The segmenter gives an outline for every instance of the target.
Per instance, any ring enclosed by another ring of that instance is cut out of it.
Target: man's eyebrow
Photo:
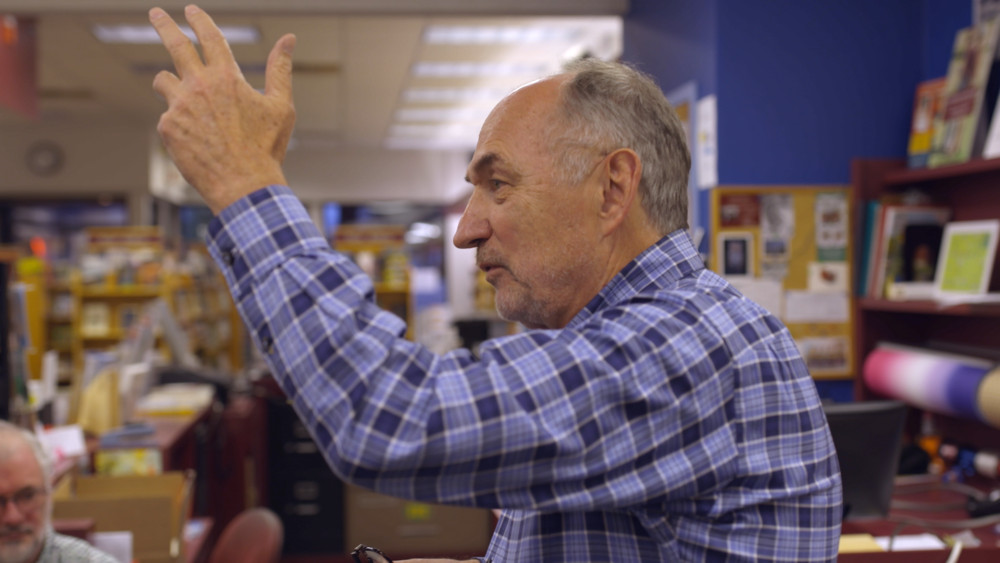
[[[473,163],[469,166],[476,175],[480,173],[485,169],[490,167],[497,162],[502,162],[502,158],[496,153],[486,153],[480,157]],[[472,183],[468,173],[465,178],[465,182]]]

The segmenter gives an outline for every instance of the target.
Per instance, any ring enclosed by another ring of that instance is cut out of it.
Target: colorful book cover
[[[951,210],[946,207],[921,205],[890,205],[885,207],[882,227],[882,233],[875,273],[874,296],[880,298],[889,294],[889,288],[894,282],[902,280],[904,266],[904,236],[909,225],[945,225],[951,217]]]
[[[857,294],[862,297],[868,294],[870,285],[869,274],[872,271],[875,254],[874,249],[876,242],[876,235],[881,215],[881,203],[876,200],[869,200],[865,207],[865,215],[863,227],[863,240],[861,266],[858,273],[857,284]]]
[[[934,123],[941,118],[940,114],[944,108],[943,102],[946,83],[946,79],[942,77],[936,79],[924,81],[918,84],[916,90],[908,148],[908,167],[913,168],[926,168],[933,144]]]
[[[996,97],[996,72],[992,72],[994,66],[1000,29],[1000,19],[993,19],[978,25],[962,29],[957,33],[946,77],[944,108],[940,119],[934,123],[934,139],[932,152],[928,160],[928,167],[962,163],[981,154],[993,108],[992,102]]]

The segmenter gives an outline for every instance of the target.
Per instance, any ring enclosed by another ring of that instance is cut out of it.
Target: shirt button
[[[228,265],[232,266],[235,260],[234,255],[231,251],[227,250],[222,252],[222,258],[224,262]]]

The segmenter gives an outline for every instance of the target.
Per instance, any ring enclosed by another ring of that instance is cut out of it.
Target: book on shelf
[[[998,40],[1000,33],[1000,18],[991,20],[959,30],[956,35],[946,77],[943,110],[933,124],[934,134],[932,151],[928,159],[928,167],[963,163],[982,154],[1000,83],[1000,73],[995,69]]]
[[[949,207],[930,205],[886,204],[881,207],[881,220],[878,226],[878,234],[872,237],[875,244],[870,251],[874,254],[868,297],[882,298],[888,294],[887,289],[893,283],[903,281],[926,281],[932,278],[938,249],[933,240],[934,227],[942,227],[950,219],[951,211]],[[905,240],[908,234],[913,238],[909,241]]]
[[[941,113],[944,108],[944,98],[946,79],[943,77],[924,81],[917,84],[908,147],[908,168],[926,168],[932,148],[935,122],[941,119]]]
[[[895,282],[933,283],[934,279],[944,226],[936,223],[916,223],[905,225],[902,244],[902,258],[901,269],[894,278]]]
[[[941,301],[962,302],[995,302],[1000,300],[1000,294],[988,293],[1000,232],[1000,220],[993,220],[948,222],[945,226],[940,251],[940,265],[936,271],[935,282],[936,298]]]
[[[110,304],[102,302],[84,303],[81,309],[81,320],[80,331],[83,336],[88,337],[100,337],[107,336],[111,331],[111,321],[112,317]]]
[[[116,306],[115,311],[117,318],[117,327],[121,334],[125,335],[133,326],[141,314],[143,305],[140,303],[121,303]]]
[[[863,241],[860,266],[857,276],[856,293],[860,296],[868,296],[870,284],[870,275],[874,268],[875,253],[873,251],[874,244],[873,239],[877,230],[881,215],[881,202],[877,200],[868,200],[865,205],[862,241]]]
[[[71,293],[65,292],[61,292],[53,295],[50,308],[50,314],[52,318],[61,320],[64,319],[70,319],[73,313],[74,305],[74,297]]]

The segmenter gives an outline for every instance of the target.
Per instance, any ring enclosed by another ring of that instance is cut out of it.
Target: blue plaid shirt
[[[787,330],[777,320],[705,268],[688,236],[680,230],[660,240],[623,269],[563,330],[534,330],[485,342],[477,359],[464,349],[438,355],[404,338],[405,322],[375,306],[372,282],[346,257],[333,251],[288,187],[271,185],[231,205],[210,226],[210,250],[225,274],[240,311],[278,381],[338,476],[347,481],[391,495],[428,502],[504,509],[485,559],[496,562],[601,561],[828,561],[836,558],[842,510],[840,478],[834,449],[814,385]]]

